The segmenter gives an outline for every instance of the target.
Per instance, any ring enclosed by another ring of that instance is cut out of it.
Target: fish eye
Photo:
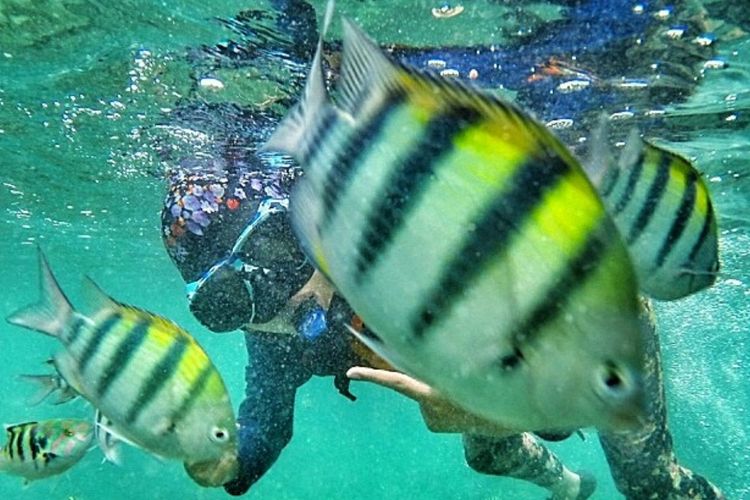
[[[74,433],[73,431],[69,429],[65,429],[64,431],[64,435],[67,437],[71,437],[75,434]]]
[[[214,427],[211,429],[210,438],[214,443],[226,443],[229,439],[229,433],[226,429],[219,427]]]
[[[627,397],[632,393],[633,385],[626,372],[611,361],[605,361],[596,372],[595,388],[600,396],[606,399],[623,399]]]

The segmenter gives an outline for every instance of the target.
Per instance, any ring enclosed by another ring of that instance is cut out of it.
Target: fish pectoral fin
[[[398,355],[384,344],[381,339],[372,333],[368,334],[362,332],[348,324],[344,325],[359,341],[376,354],[391,364],[394,369],[406,373],[402,367],[406,365]]]
[[[104,431],[104,436],[109,435],[110,438],[113,438],[113,442],[123,442],[135,448],[142,449],[142,447],[132,441],[116,431],[110,424],[109,422],[105,423],[105,422],[98,421],[96,423],[97,427]]]
[[[122,440],[116,437],[104,421],[105,417],[97,410],[95,420],[96,429],[95,432],[98,446],[101,450],[104,456],[102,463],[107,462],[112,463],[118,466],[122,466],[121,445]]]

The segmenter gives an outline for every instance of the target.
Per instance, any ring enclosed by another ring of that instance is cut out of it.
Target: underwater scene
[[[217,498],[319,499],[615,499],[750,498],[750,8],[743,0],[463,0],[325,0],[183,1],[0,0],[0,317],[0,420],[6,430],[0,453],[0,497],[38,499]]]

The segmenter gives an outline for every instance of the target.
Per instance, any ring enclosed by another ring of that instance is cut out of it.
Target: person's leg
[[[600,433],[600,441],[608,461],[614,481],[619,491],[629,499],[644,499],[648,498],[669,499],[697,498],[706,499],[724,498],[720,490],[705,478],[679,465],[673,450],[672,438],[668,428],[664,389],[658,338],[653,317],[645,313],[649,334],[646,343],[645,389],[649,398],[650,419],[640,430],[632,432]]]
[[[485,474],[514,477],[536,484],[551,491],[554,499],[586,499],[593,493],[596,483],[593,477],[585,473],[580,474],[570,470],[550,451],[530,433],[524,433],[510,437],[501,438],[464,434],[463,439],[466,461],[475,471]]]

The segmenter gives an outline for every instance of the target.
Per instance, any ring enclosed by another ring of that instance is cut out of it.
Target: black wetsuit
[[[532,44],[529,38],[501,51],[482,48],[394,49],[397,56],[419,66],[438,59],[468,75],[468,68],[478,68],[478,84],[516,87],[520,101],[548,121],[573,117],[575,122],[562,131],[573,139],[580,132],[585,116],[597,116],[603,105],[610,111],[635,108],[624,101],[667,102],[688,92],[694,82],[682,72],[701,56],[694,50],[678,58],[684,83],[663,86],[653,85],[635,97],[612,84],[620,73],[601,56],[644,51],[627,47],[637,38],[658,32],[652,11],[641,18],[632,16],[632,2],[593,0],[572,3],[569,17],[538,32]],[[195,101],[182,106],[170,118],[215,137],[207,153],[174,160],[162,220],[165,246],[187,283],[196,283],[226,258],[264,200],[285,200],[300,171],[278,157],[257,157],[256,150],[278,121],[284,108],[274,111]],[[352,320],[352,311],[337,297],[326,317],[327,328],[313,336],[268,334],[255,331],[245,331],[248,354],[246,398],[239,411],[241,472],[237,480],[225,485],[228,492],[241,495],[270,468],[291,438],[296,390],[313,375],[332,376],[339,391],[349,397],[346,369],[368,362],[357,354],[343,324]],[[262,323],[271,319],[314,272],[295,243],[286,213],[280,209],[258,224],[227,265],[219,266],[192,297],[191,309],[199,320],[215,332],[237,329],[249,322]],[[650,378],[647,383],[653,404],[652,423],[641,432],[600,436],[619,490],[629,498],[666,497],[695,493],[711,499],[721,494],[703,478],[676,465],[666,421],[657,336],[655,331],[648,346]],[[228,43],[203,49],[217,65],[242,64],[242,58],[263,63],[278,58],[309,62],[317,36],[313,9],[302,0],[275,0],[275,29],[284,36],[277,38],[249,28],[263,14],[250,10],[228,25],[249,44]],[[478,472],[518,477],[549,488],[561,479],[563,465],[530,433],[503,439],[471,435],[463,436],[467,462]],[[565,98],[566,92],[551,93],[565,78],[590,81],[580,95]],[[297,79],[285,82],[290,98],[297,93],[305,76],[305,65],[296,68]],[[590,35],[574,32],[581,19],[588,20]],[[595,74],[571,64],[573,54],[583,66],[601,70]],[[509,77],[503,82],[493,70],[499,63]],[[623,29],[610,28],[626,17]],[[634,79],[650,77],[635,70]]]

